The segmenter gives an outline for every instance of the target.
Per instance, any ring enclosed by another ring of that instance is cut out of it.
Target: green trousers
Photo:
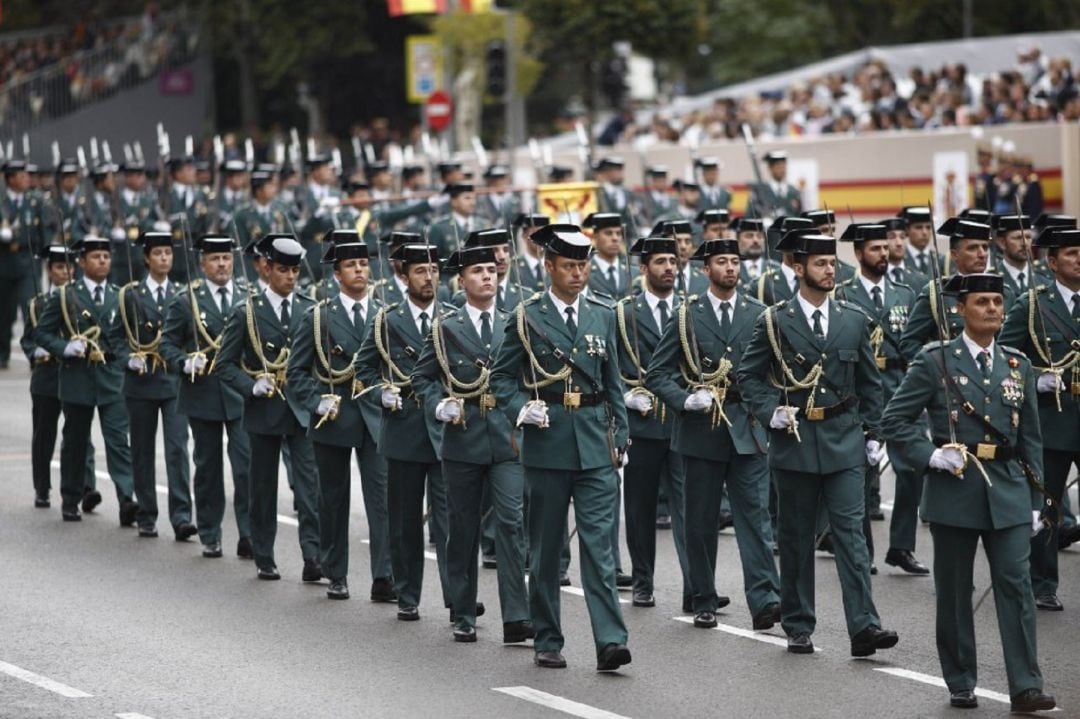
[[[189,423],[194,443],[192,458],[194,466],[193,489],[196,514],[196,524],[201,542],[205,545],[222,541],[222,526],[226,505],[223,432],[228,438],[228,453],[233,485],[233,509],[239,537],[251,538],[249,468],[251,452],[248,433],[243,430],[241,419],[229,421],[211,421],[189,418]]]
[[[86,482],[86,467],[90,433],[95,409],[93,405],[63,403],[64,422],[60,457],[61,465],[61,493],[63,507],[73,509],[81,501],[85,489],[94,487]],[[128,417],[122,402],[113,402],[96,407],[105,444],[107,469],[114,484],[118,503],[132,499],[134,493],[131,456],[128,440]]]
[[[923,473],[909,468],[897,454],[892,451],[891,445],[887,443],[886,447],[895,476],[894,503],[890,519],[889,548],[914,552],[916,545],[916,536],[919,519],[918,513],[921,500],[924,477]]]
[[[686,541],[694,612],[716,612],[718,599],[715,576],[718,536],[717,530],[722,490],[727,487],[743,573],[744,592],[752,617],[768,604],[779,602],[779,580],[771,548],[768,504],[769,472],[764,455],[735,455],[729,463],[684,456],[686,480]]]
[[[319,558],[318,481],[312,443],[304,434],[278,435],[267,435],[248,432],[251,451],[249,476],[250,480],[250,515],[252,526],[252,547],[256,566],[262,568],[276,566],[274,551],[277,527],[278,485],[278,465],[283,445],[290,447],[289,461],[292,465],[294,482],[294,500],[298,516],[298,534],[302,557],[306,560]]]
[[[671,449],[669,439],[633,438],[628,453],[629,462],[623,471],[623,491],[626,520],[626,538],[631,562],[634,591],[653,593],[656,550],[656,521],[659,491],[663,486],[670,501],[673,539],[683,578],[683,598],[690,597],[690,584],[686,545],[686,530],[683,505],[685,474],[682,455]]]
[[[617,508],[618,478],[614,469],[609,467],[586,470],[553,470],[525,467],[530,492],[529,505],[529,525],[531,557],[529,594],[530,610],[537,634],[534,644],[535,651],[560,651],[565,643],[561,629],[559,573],[560,557],[565,541],[569,503],[573,500],[578,534],[582,584],[597,652],[609,643],[626,643],[628,636],[618,601],[611,536],[611,530]]]
[[[387,459],[387,488],[390,552],[399,607],[419,607],[423,580],[425,557],[424,531],[425,487],[427,491],[429,510],[428,522],[435,549],[444,607],[452,607],[446,560],[447,525],[448,519],[446,486],[440,464]]]
[[[443,460],[443,474],[447,489],[449,528],[446,555],[451,600],[459,628],[475,627],[478,578],[477,556],[481,535],[482,498],[485,493],[490,497],[495,529],[494,546],[497,563],[497,578],[502,619],[503,623],[527,620],[529,616],[524,571],[524,542],[522,516],[524,473],[520,463],[514,460],[488,465]]]
[[[31,449],[33,485],[37,495],[48,496],[52,488],[51,475],[51,463],[58,433],[58,425],[62,410],[61,402],[56,396],[32,394],[32,430]],[[86,487],[93,489],[96,485],[94,447],[88,440],[86,460]]]
[[[135,497],[139,505],[136,521],[139,527],[155,527],[158,515],[156,484],[156,443],[159,414],[162,423],[168,494],[167,505],[170,524],[174,529],[182,523],[190,523],[192,515],[190,464],[188,453],[188,425],[185,417],[177,412],[177,399],[159,400],[136,399],[128,397],[125,401],[130,423],[130,435]]]
[[[1049,531],[1045,530],[1031,540],[1031,570],[1032,588],[1035,596],[1056,595],[1059,583],[1058,558],[1058,541],[1059,527],[1056,522]],[[1070,470],[1073,464],[1080,466],[1080,452],[1067,452],[1058,450],[1044,449],[1043,458],[1046,489],[1060,508]]]
[[[863,530],[866,497],[864,463],[841,471],[823,475],[775,469],[779,507],[778,520],[782,625],[789,636],[801,633],[812,634],[816,625],[814,593],[815,531],[819,503],[827,512],[841,588],[848,632],[851,637],[869,626],[881,626],[871,595],[870,562]]]
[[[1026,525],[984,531],[930,523],[934,546],[934,576],[936,595],[936,635],[938,652],[944,679],[951,692],[974,689],[977,684],[977,665],[973,609],[973,570],[977,545],[981,538],[988,559],[1009,687],[1010,697],[1030,688],[1042,690],[1043,682],[1037,659],[1036,632],[1036,613],[1029,574],[1030,528]]]

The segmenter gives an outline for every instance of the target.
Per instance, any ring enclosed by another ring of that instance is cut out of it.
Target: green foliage
[[[486,46],[489,41],[505,39],[505,15],[498,13],[469,14],[462,11],[435,17],[431,22],[432,32],[440,38],[444,46],[450,49],[454,66],[459,68],[471,63],[481,67]],[[532,51],[532,26],[528,19],[517,13],[514,25],[514,61],[516,65],[516,87],[519,94],[528,96],[543,73],[544,66]]]

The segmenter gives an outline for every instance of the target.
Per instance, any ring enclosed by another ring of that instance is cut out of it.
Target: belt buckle
[[[566,410],[575,410],[581,407],[581,392],[564,392],[563,397],[563,405]]]
[[[875,359],[876,364],[879,371],[884,371],[887,367],[887,358],[883,356],[876,356]]]
[[[976,457],[981,460],[990,461],[995,460],[996,456],[997,444],[978,443],[976,447]]]
[[[490,393],[484,393],[480,395],[479,402],[481,409],[486,410],[490,410],[496,408],[496,399],[494,394]]]
[[[88,361],[95,364],[100,363],[104,363],[105,359],[104,354],[99,350],[91,350],[88,357]]]
[[[806,418],[810,421],[823,421],[825,418],[825,408],[819,407],[814,407],[807,412]]]
[[[1070,392],[1073,397],[1080,397],[1080,382],[1072,382],[1070,386]]]
[[[714,390],[714,395],[716,404],[723,404],[726,398],[727,388],[720,387]]]

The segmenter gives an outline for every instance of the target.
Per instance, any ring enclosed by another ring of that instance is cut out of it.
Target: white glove
[[[629,465],[630,461],[628,449],[624,449],[620,455],[620,469],[624,468]]]
[[[946,471],[957,475],[964,468],[964,457],[958,449],[951,447],[936,448],[928,461],[931,468]]]
[[[271,394],[275,387],[274,383],[269,377],[259,377],[254,384],[252,391],[252,395],[256,397],[266,397]]]
[[[884,445],[876,440],[871,439],[866,442],[865,451],[868,463],[872,466],[878,466],[884,458],[886,453]]]
[[[1061,386],[1061,376],[1052,372],[1047,372],[1039,375],[1036,386],[1037,392],[1044,393],[1056,392],[1060,390]]]
[[[335,403],[331,398],[321,398],[318,406],[315,411],[316,414],[321,417],[329,414]]]
[[[1045,528],[1041,518],[1041,514],[1039,510],[1032,510],[1032,514],[1031,537],[1034,538]]]
[[[7,243],[13,239],[13,232],[11,228],[7,226],[0,228],[0,241]]]
[[[645,413],[651,410],[653,406],[653,398],[640,392],[628,392],[624,394],[624,400],[627,410],[632,410]]]
[[[400,389],[396,387],[389,387],[382,390],[381,397],[381,403],[384,408],[394,410],[398,410],[402,409],[402,402],[400,394]]]
[[[702,388],[690,394],[684,402],[684,411],[706,411],[713,405],[713,396],[706,390]]]
[[[435,410],[435,418],[441,422],[453,422],[460,418],[461,414],[461,408],[459,402],[451,400],[450,398],[443,398],[438,404]]]
[[[35,347],[35,348],[32,354],[32,359],[40,359],[49,357],[50,355],[48,351],[41,347]]]
[[[791,406],[778,406],[774,411],[772,418],[770,420],[769,426],[774,429],[785,429],[793,425],[797,426],[798,422],[795,418],[800,408]]]
[[[427,205],[433,210],[437,210],[445,205],[449,203],[449,197],[444,194],[438,194],[427,198]]]
[[[168,221],[162,220],[157,220],[153,225],[153,230],[157,232],[171,232],[171,226]]]
[[[185,359],[182,368],[183,374],[191,375],[193,371],[199,373],[203,371],[206,365],[206,358],[201,356],[194,357],[189,357]]]
[[[66,358],[85,357],[86,345],[84,341],[80,339],[75,339],[68,342],[63,352],[63,356]]]
[[[134,372],[141,373],[145,371],[146,367],[145,361],[142,357],[132,356],[128,358],[127,367],[128,369]]]
[[[111,239],[115,241],[120,241],[126,239],[126,233],[122,227],[113,227],[110,233]]]
[[[517,419],[516,425],[530,424],[539,427],[547,427],[549,423],[547,404],[534,403],[529,403],[522,407]]]
[[[320,203],[320,207],[332,209],[338,209],[341,205],[341,199],[338,197],[333,195],[329,195],[321,199]]]

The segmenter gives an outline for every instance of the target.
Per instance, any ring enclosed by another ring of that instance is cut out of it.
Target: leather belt
[[[539,398],[550,404],[561,404],[567,409],[576,409],[579,407],[588,407],[601,405],[604,400],[604,396],[599,393],[561,392],[547,390],[539,392]]]
[[[989,443],[978,443],[965,445],[969,453],[970,453],[982,461],[1008,461],[1016,458],[1015,448]],[[950,439],[944,438],[935,438],[934,443],[939,447],[949,444]]]
[[[490,393],[484,393],[478,396],[466,398],[462,399],[464,403],[477,406],[485,410],[495,409],[497,405],[495,394]]]
[[[901,358],[894,358],[876,357],[876,363],[879,371],[883,371],[893,369],[897,369],[906,371],[908,365],[907,361]]]
[[[808,412],[804,419],[810,421],[823,421],[840,415],[856,405],[857,400],[855,396],[850,396],[836,404],[825,407],[815,407]]]

